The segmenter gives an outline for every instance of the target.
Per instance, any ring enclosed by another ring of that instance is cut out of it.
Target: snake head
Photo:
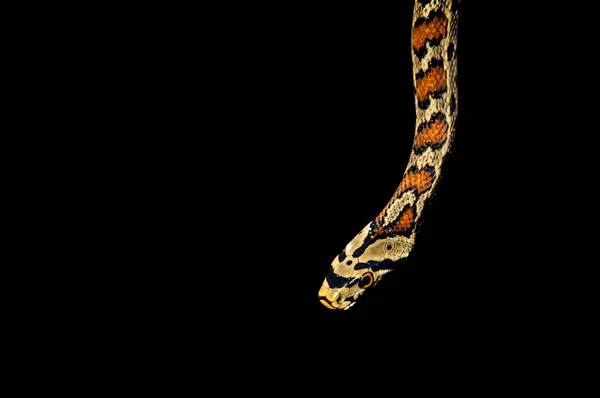
[[[328,273],[319,290],[318,295],[320,301],[326,308],[345,310],[351,308],[359,297],[369,288],[376,285],[384,275],[392,271],[399,264],[399,260],[408,255],[406,239],[401,237],[379,236],[372,234],[371,223],[358,234],[332,262]]]
[[[376,284],[378,277],[377,273],[370,270],[366,270],[359,275],[348,278],[340,277],[336,272],[336,267],[332,267],[329,272],[318,293],[320,301],[324,306],[330,309],[337,309],[346,310],[352,307],[356,302],[357,298],[361,296],[368,288]],[[342,263],[337,266],[344,266]]]

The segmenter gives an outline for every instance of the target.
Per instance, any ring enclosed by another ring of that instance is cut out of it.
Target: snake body
[[[442,166],[448,154],[454,137],[457,112],[457,33],[459,0],[415,0],[411,30],[412,40],[412,55],[416,118],[412,151],[398,187],[392,197],[380,213],[357,234],[334,259],[318,292],[319,301],[329,309],[347,310],[352,307],[365,290],[381,281],[384,276],[400,266],[412,250],[423,210],[431,197],[441,176]]]

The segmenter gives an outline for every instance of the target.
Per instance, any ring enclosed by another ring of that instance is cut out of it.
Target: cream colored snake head
[[[333,261],[330,269],[318,293],[321,303],[331,309],[349,309],[367,289],[377,284],[385,274],[389,272],[399,265],[402,259],[408,255],[412,246],[412,240],[406,237],[398,236],[375,235],[374,223],[370,223],[353,239],[347,245],[344,249]]]
[[[413,246],[423,210],[433,194],[442,172],[442,168],[454,137],[458,98],[457,87],[457,50],[458,0],[415,0],[412,24],[411,43],[416,120],[412,150],[397,190],[379,215],[358,233],[335,258],[318,292],[319,301],[328,308],[345,310],[352,307],[364,292],[381,281],[382,277],[396,268],[409,254]]]

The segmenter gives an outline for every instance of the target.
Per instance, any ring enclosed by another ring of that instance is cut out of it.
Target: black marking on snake
[[[452,60],[453,57],[455,53],[455,48],[454,43],[450,43],[447,49],[447,52],[448,60]]]
[[[330,288],[340,288],[345,286],[349,283],[350,279],[351,278],[347,278],[337,275],[334,271],[332,267],[328,272],[326,280]]]
[[[364,253],[364,251],[372,242],[375,237],[372,232],[376,225],[375,220],[372,220],[369,225],[369,230],[370,228],[369,234],[361,246],[356,249],[352,254],[353,257],[357,258]]]
[[[341,250],[343,251],[339,254],[339,261],[341,262],[345,260],[343,259],[345,259],[347,255],[346,256],[345,250]]]
[[[366,269],[367,268],[373,271],[377,271],[385,269],[394,269],[400,264],[401,260],[395,261],[390,260],[392,259],[386,259],[382,261],[378,261],[370,260],[366,262],[362,262],[355,265],[354,270]]]
[[[454,92],[451,96],[450,103],[450,114],[453,115],[456,110],[457,103],[456,98]]]

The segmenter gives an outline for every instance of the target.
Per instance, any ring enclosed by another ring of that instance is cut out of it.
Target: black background
[[[484,342],[502,350],[516,341],[542,346],[563,325],[586,323],[585,308],[590,291],[580,287],[589,262],[579,258],[579,226],[586,213],[578,214],[588,199],[582,190],[590,181],[574,182],[586,167],[570,149],[581,146],[578,130],[587,122],[569,56],[581,53],[563,32],[571,31],[570,16],[544,5],[517,12],[514,6],[467,1],[461,6],[458,36],[458,116],[456,136],[445,171],[408,261],[367,292],[350,311],[330,311],[320,304],[316,295],[334,257],[384,207],[399,183],[411,150],[415,121],[410,39],[413,4],[409,1],[385,5],[343,5],[232,6],[226,10],[206,10],[199,20],[165,24],[151,47],[159,80],[145,89],[150,110],[142,115],[162,134],[142,141],[141,147],[152,141],[144,155],[151,161],[143,168],[144,199],[131,202],[131,210],[142,219],[131,223],[144,229],[134,262],[141,264],[127,281],[136,281],[123,318],[142,319],[153,328],[180,336],[187,345],[194,336],[208,333],[220,349],[244,352],[247,359],[268,351],[283,356],[306,354],[310,358],[363,350],[367,353],[384,344],[402,350],[434,345],[448,349]]]
[[[412,380],[422,387],[523,391],[523,380],[535,388],[565,386],[570,394],[588,378],[597,333],[593,326],[597,315],[597,200],[596,187],[597,84],[595,15],[578,3],[462,1],[458,33],[458,114],[456,136],[444,173],[408,260],[363,295],[350,311],[331,311],[319,303],[317,293],[334,257],[385,206],[402,178],[414,136],[415,116],[410,41],[413,1],[385,4],[320,3],[151,5],[102,9],[100,29],[64,27],[66,38],[40,37],[53,54],[38,54],[25,44],[22,50],[36,55],[32,75],[53,85],[40,97],[24,88],[22,95],[57,105],[48,116],[27,109],[22,121],[39,120],[46,138],[54,144],[64,128],[74,127],[78,138],[59,141],[60,153],[48,148],[49,162],[35,167],[50,187],[23,177],[22,185],[36,187],[18,217],[29,215],[19,226],[41,239],[24,242],[20,267],[22,278],[5,278],[7,287],[15,286],[5,309],[19,315],[4,324],[25,338],[15,345],[21,360],[63,387],[113,388],[113,379],[139,389],[174,391],[263,392],[337,395],[382,389],[405,392]],[[87,15],[78,13],[78,24],[87,25]]]

